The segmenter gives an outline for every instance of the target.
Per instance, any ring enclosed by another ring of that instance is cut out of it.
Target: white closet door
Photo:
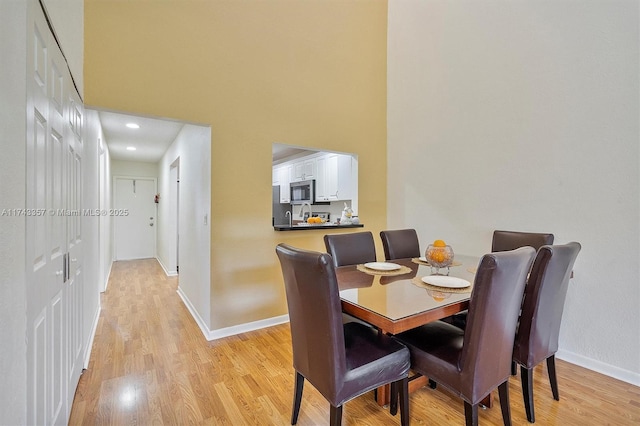
[[[82,104],[75,93],[66,63],[49,29],[39,3],[29,1],[27,65],[27,138],[26,143],[27,165],[26,245],[27,311],[28,424],[66,424],[82,365],[78,361],[81,343],[81,260],[75,255],[76,263],[71,267],[69,250],[81,252],[80,220],[81,204],[79,188],[82,151]],[[74,164],[69,161],[69,152],[73,152]]]

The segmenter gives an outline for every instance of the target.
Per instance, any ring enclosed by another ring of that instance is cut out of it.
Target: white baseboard
[[[632,371],[623,369],[609,364],[586,357],[569,351],[559,350],[556,354],[556,358],[566,361],[605,375],[631,384],[636,386],[640,386],[640,374]]]
[[[199,315],[184,293],[178,288],[177,292],[183,301],[197,323],[206,339],[210,341],[238,334],[268,327],[284,323],[289,321],[288,315],[284,315],[280,316],[224,328],[211,330],[206,325],[206,323]],[[636,386],[640,386],[640,374],[604,363],[569,351],[559,350],[556,354],[556,358],[566,361],[628,383]]]
[[[210,331],[207,340],[214,340],[238,334],[265,328],[284,323],[289,321],[289,315],[281,315],[281,316],[269,318],[224,328]]]
[[[164,271],[166,276],[177,276],[179,272],[175,271],[168,271],[168,270],[163,263],[160,258],[156,256],[156,259]]]
[[[214,340],[242,333],[256,330],[284,323],[289,322],[289,315],[284,315],[251,322],[229,327],[214,330],[210,330],[206,324],[187,297],[182,291],[180,287],[178,287],[177,292],[199,327],[205,337],[209,341]]]
[[[111,272],[112,270],[113,262],[112,260],[109,264],[109,267],[106,276],[103,288],[105,289],[101,292],[106,292],[108,285]]]
[[[100,298],[98,298],[98,305],[97,310],[94,317],[92,328],[87,345],[85,349],[85,353],[83,361],[83,368],[86,369],[88,368],[92,349],[93,343],[97,329],[98,324],[101,311],[101,305]]]
[[[177,288],[177,293],[189,311],[204,335],[207,340],[211,340],[207,338],[209,330],[206,324],[188,298],[184,293],[180,287]]]

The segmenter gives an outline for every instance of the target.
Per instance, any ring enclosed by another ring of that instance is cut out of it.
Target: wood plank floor
[[[102,310],[88,368],[81,377],[71,412],[70,424],[114,425],[183,424],[237,425],[289,425],[293,384],[289,327],[285,324],[210,342],[206,340],[176,293],[178,278],[166,277],[156,260],[114,262],[108,289],[101,297]],[[640,388],[559,360],[557,366],[561,401],[552,400],[544,363],[534,373],[536,425],[640,425]],[[411,423],[415,425],[464,425],[463,402],[444,391],[422,388],[410,396]],[[349,402],[344,406],[343,425],[378,425],[399,424],[399,416],[394,417],[377,405],[371,392]],[[329,405],[313,387],[306,383],[298,425],[328,425]],[[511,377],[510,391],[513,425],[526,425],[519,377]],[[479,412],[481,425],[502,425],[502,419],[497,394],[495,407]]]

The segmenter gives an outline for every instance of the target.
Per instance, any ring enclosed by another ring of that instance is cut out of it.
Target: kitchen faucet
[[[292,225],[292,217],[291,210],[290,212],[289,210],[285,212],[285,217],[287,217],[288,215],[289,221],[289,227],[293,226]]]
[[[306,203],[303,203],[300,210],[299,217],[303,217],[304,206],[307,205],[309,209],[309,217],[312,217],[312,208],[310,203],[308,202],[304,202]]]

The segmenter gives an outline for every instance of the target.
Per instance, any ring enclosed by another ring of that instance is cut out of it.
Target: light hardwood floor
[[[114,262],[107,291],[101,296],[102,310],[93,346],[89,368],[82,374],[71,412],[70,424],[146,425],[150,424],[289,425],[293,387],[293,375],[289,328],[285,324],[209,342],[204,337],[177,294],[177,278],[167,278],[156,260]],[[640,425],[640,388],[559,360],[557,364],[560,402],[552,400],[544,363],[534,371],[536,425]],[[410,396],[411,423],[415,425],[464,425],[462,401],[440,389],[422,388]],[[348,402],[343,410],[343,425],[380,425],[399,424],[399,419],[375,403],[373,394],[369,393]],[[328,425],[329,405],[313,387],[306,383],[298,425]],[[526,425],[519,377],[511,377],[510,391],[513,425]],[[481,425],[502,425],[502,419],[497,394],[495,407],[479,412]]]

